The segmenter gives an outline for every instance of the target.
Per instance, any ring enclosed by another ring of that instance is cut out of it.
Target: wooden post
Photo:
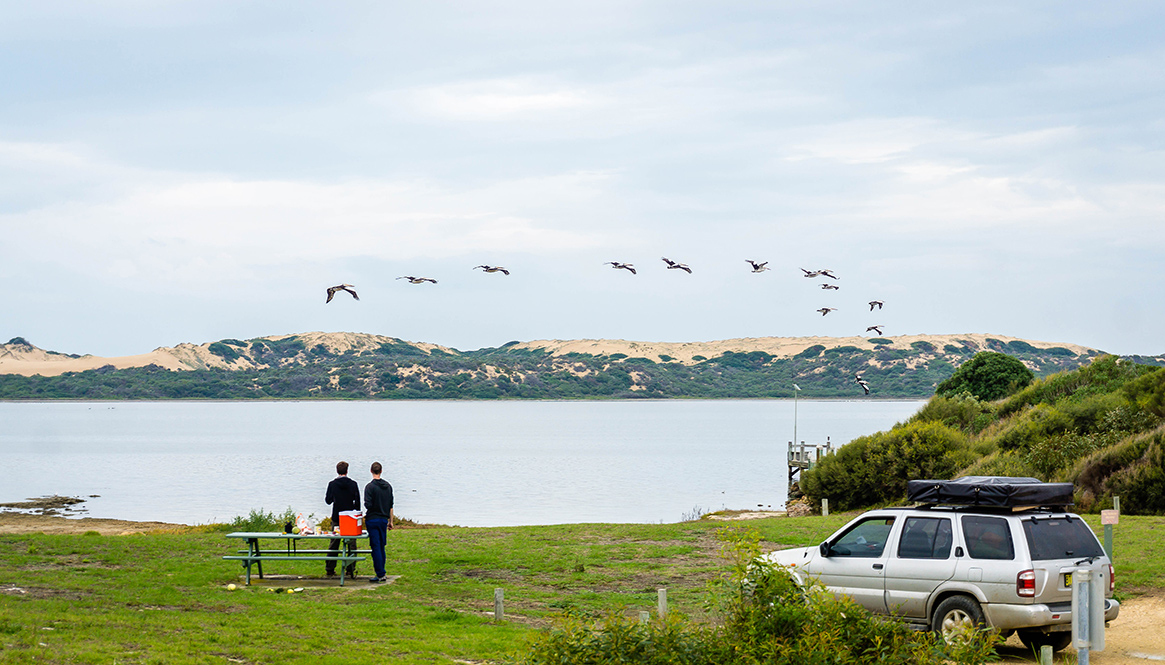
[[[1053,665],[1053,650],[1051,645],[1043,645],[1040,647],[1039,660],[1039,665]]]
[[[504,619],[504,590],[501,588],[495,588],[494,593],[494,618],[496,622],[502,622]]]
[[[639,622],[642,624],[647,624],[650,620],[650,611],[639,611]]]
[[[667,588],[657,588],[658,602],[658,613],[661,618],[665,618],[668,610],[667,601]]]
[[[829,502],[827,498],[822,498],[822,517],[829,517]]]

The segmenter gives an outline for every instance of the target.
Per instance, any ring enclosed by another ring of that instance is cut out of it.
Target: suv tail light
[[[1115,589],[1115,570],[1112,565],[1113,564],[1108,564],[1109,574],[1109,594],[1113,593]]]
[[[1018,573],[1016,583],[1016,592],[1019,597],[1035,597],[1035,584],[1036,578],[1034,570],[1029,569]]]

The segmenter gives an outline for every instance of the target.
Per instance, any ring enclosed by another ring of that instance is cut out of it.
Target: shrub
[[[950,478],[973,461],[974,456],[963,433],[938,422],[914,421],[887,431],[857,438],[820,462],[817,466],[802,473],[800,487],[814,506],[823,498],[828,498],[838,511],[904,501],[907,480],[930,478]]]
[[[980,352],[967,362],[960,366],[950,378],[937,385],[936,394],[949,396],[967,391],[980,400],[994,400],[1002,398],[1030,384],[1034,377],[1033,373],[1019,360],[1000,353]]]
[[[912,417],[911,421],[928,422],[938,422],[970,434],[979,433],[991,423],[994,418],[992,404],[977,399],[967,391],[951,397],[935,396]]]
[[[983,457],[959,472],[958,476],[993,476],[1034,477],[1039,473],[1027,464],[1026,459],[1020,454],[1014,451],[997,451]]]
[[[928,342],[919,340],[911,343],[911,347],[916,350],[927,353],[932,353],[937,349],[934,345]]]
[[[867,340],[870,344],[879,345],[884,345],[893,344],[892,340],[884,338],[871,338]]]
[[[1123,386],[1123,392],[1130,400],[1146,411],[1160,418],[1165,418],[1165,368],[1160,368],[1145,374]]]
[[[806,359],[819,357],[826,347],[823,345],[817,344],[819,345],[813,345],[805,349],[794,356],[794,358],[799,358]]]
[[[1165,426],[1154,430],[1128,437],[1116,445],[1098,451],[1077,463],[1067,478],[1077,485],[1076,504],[1081,511],[1092,511],[1109,504],[1112,496],[1122,496],[1122,511],[1131,514],[1160,514],[1165,512]]]
[[[232,347],[220,342],[216,342],[208,345],[208,351],[213,354],[218,356],[229,362],[233,361],[239,358],[240,354]]]

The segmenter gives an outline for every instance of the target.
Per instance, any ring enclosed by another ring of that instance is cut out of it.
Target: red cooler
[[[339,515],[339,531],[340,535],[349,536],[357,536],[361,535],[363,531],[362,524],[362,515],[360,511],[342,511]]]

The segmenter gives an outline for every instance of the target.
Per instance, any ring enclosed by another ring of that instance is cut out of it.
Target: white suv
[[[1040,508],[1015,512],[1009,508],[923,506],[872,510],[854,519],[818,546],[771,552],[766,559],[789,568],[801,584],[814,578],[836,595],[847,595],[872,612],[892,615],[928,628],[948,639],[971,628],[990,627],[999,630],[1005,637],[1015,632],[1029,648],[1047,644],[1060,651],[1071,641],[1071,575],[1077,568],[1088,568],[1106,581],[1105,622],[1117,617],[1120,604],[1111,598],[1114,587],[1114,570],[1092,530],[1076,514]]]

